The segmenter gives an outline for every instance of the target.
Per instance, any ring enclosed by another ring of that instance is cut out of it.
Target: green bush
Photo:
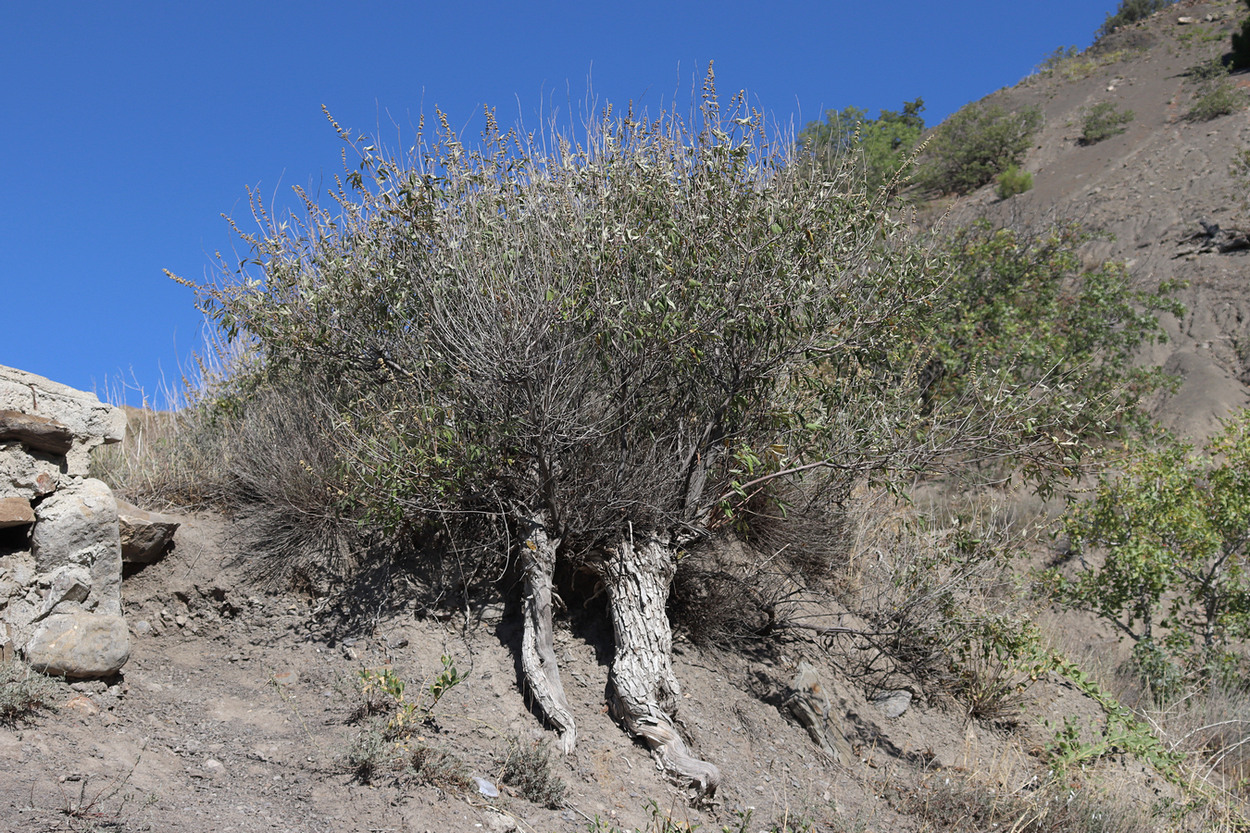
[[[1043,121],[1040,109],[1033,107],[1010,113],[998,105],[985,105],[974,103],[963,108],[940,125],[927,145],[925,156],[918,178],[922,185],[932,192],[966,194],[990,182],[1012,165],[1019,165]]]
[[[1173,4],[1174,0],[1121,0],[1117,11],[1113,14],[1108,14],[1104,22],[1095,35],[1096,40],[1109,34],[1119,27],[1144,19]]]
[[[1112,102],[1102,102],[1089,108],[1084,114],[1082,134],[1080,141],[1085,145],[1091,145],[1124,132],[1127,124],[1135,118],[1133,111],[1119,111]]]
[[[1247,106],[1246,94],[1226,78],[1206,85],[1185,117],[1187,121],[1198,122],[1207,121],[1239,111]]]
[[[997,194],[1000,199],[1007,199],[1011,197],[1031,190],[1033,186],[1033,178],[1032,173],[1022,170],[1017,166],[1013,164],[999,175],[997,181]]]
[[[1085,399],[1099,403],[1107,423],[1091,423],[1083,430],[1100,431],[1145,419],[1135,406],[1140,397],[1167,381],[1159,369],[1139,366],[1133,359],[1142,346],[1166,340],[1156,316],[1160,311],[1180,315],[1184,310],[1168,297],[1174,286],[1162,283],[1153,291],[1134,290],[1123,263],[1107,262],[1090,269],[1083,266],[1079,251],[1092,237],[1074,224],[1059,225],[1035,236],[983,222],[958,230],[942,244],[952,278],[946,289],[951,298],[936,332],[942,335],[927,373],[930,397],[959,397],[967,380],[985,372],[1001,372],[1012,385],[1071,385]],[[1082,433],[1078,423],[1069,423],[1071,431]]]
[[[1164,437],[1151,444],[1130,444],[1121,473],[1102,475],[1092,500],[1072,509],[1065,518],[1065,530],[1078,552],[1104,551],[1103,561],[1083,561],[1083,570],[1072,580],[1057,579],[1060,597],[1069,604],[1093,611],[1139,645],[1133,653],[1154,687],[1175,694],[1176,684],[1167,667],[1176,661],[1187,674],[1206,680],[1229,677],[1225,669],[1241,641],[1250,636],[1250,541],[1245,534],[1250,525],[1250,411],[1243,411],[1225,424],[1224,430],[1197,452],[1191,445]]]

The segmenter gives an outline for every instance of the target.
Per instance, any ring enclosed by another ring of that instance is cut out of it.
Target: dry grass
[[[12,725],[28,719],[40,711],[53,708],[60,691],[60,685],[53,680],[34,671],[24,663],[13,660],[0,663],[0,724]]]

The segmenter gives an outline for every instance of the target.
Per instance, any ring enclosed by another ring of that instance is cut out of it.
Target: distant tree
[[[1250,16],[1242,23],[1240,32],[1234,32],[1232,36],[1232,47],[1233,69],[1239,69],[1250,68]],[[1244,0],[1248,8],[1250,8],[1250,0]]]
[[[1174,4],[1175,0],[1121,0],[1115,13],[1107,15],[1105,21],[1095,34],[1095,39],[1101,38],[1115,31],[1118,27],[1130,24],[1148,17],[1161,10]]]
[[[918,178],[923,186],[936,193],[968,193],[992,181],[1011,166],[1020,164],[1043,120],[1040,108],[1028,107],[1018,111],[1008,111],[996,104],[972,103],[962,108],[937,127],[926,147]]]
[[[870,189],[889,187],[896,181],[906,164],[908,157],[915,149],[925,128],[923,117],[924,103],[921,97],[905,103],[901,111],[881,110],[877,119],[868,118],[867,111],[854,107],[827,111],[824,122],[812,121],[799,133],[798,142],[804,156],[829,173],[848,163],[857,169]]]

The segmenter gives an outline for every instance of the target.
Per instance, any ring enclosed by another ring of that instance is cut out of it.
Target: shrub
[[[1039,73],[1049,74],[1054,72],[1079,55],[1080,51],[1075,45],[1066,47],[1058,47],[1039,64],[1036,68]]]
[[[1114,14],[1108,14],[1103,24],[1095,34],[1095,40],[1099,39],[1111,33],[1118,27],[1130,24],[1146,18],[1163,9],[1173,4],[1174,0],[1121,0],[1119,6]]]
[[[1064,528],[1079,551],[1104,550],[1102,562],[1086,562],[1074,580],[1057,579],[1060,598],[1070,605],[1091,610],[1137,644],[1134,655],[1155,689],[1177,690],[1164,659],[1176,662],[1191,676],[1209,680],[1230,661],[1235,643],[1250,636],[1250,547],[1244,532],[1250,525],[1250,411],[1242,411],[1197,454],[1191,445],[1165,437],[1129,446],[1122,475],[1103,474],[1091,501],[1069,511]]]
[[[1063,388],[1007,388],[993,374],[970,376],[956,398],[931,397],[923,414],[915,406],[946,298],[944,265],[872,196],[794,162],[739,93],[723,111],[710,74],[695,122],[607,112],[582,140],[552,136],[550,156],[518,131],[501,131],[489,112],[481,143],[468,147],[442,118],[434,140],[419,136],[409,157],[394,157],[335,125],[360,164],[346,171],[333,211],[306,199],[304,218],[274,219],[257,203],[262,230],[243,237],[250,251],[242,264],[222,264],[222,282],[200,288],[202,305],[228,337],[254,345],[263,361],[234,383],[245,415],[258,390],[301,384],[326,397],[325,420],[309,421],[335,452],[323,476],[352,517],[455,567],[469,557],[513,559],[523,576],[522,670],[536,701],[571,749],[576,733],[550,644],[555,566],[591,570],[604,582],[617,643],[611,682],[625,727],[646,732],[665,759],[708,792],[716,788],[716,768],[687,756],[679,732],[665,724],[678,696],[666,603],[679,555],[689,541],[735,524],[772,483],[820,478],[909,478],[960,459],[1027,447],[1037,471],[1056,471],[1073,453],[1038,413],[1052,406],[1070,417],[1089,405]]]
[[[997,195],[1002,199],[1007,199],[1011,197],[1031,190],[1033,186],[1033,178],[1031,173],[1022,170],[1014,164],[998,175]]]
[[[926,372],[926,396],[942,397],[957,396],[968,379],[988,371],[1000,371],[1009,384],[1027,386],[1039,384],[1072,385],[1086,400],[1102,403],[1101,417],[1083,425],[1069,422],[1068,429],[1078,434],[1119,429],[1145,419],[1135,406],[1141,396],[1168,381],[1157,367],[1140,366],[1133,360],[1140,347],[1166,340],[1156,316],[1165,311],[1179,316],[1184,310],[1168,297],[1175,285],[1163,283],[1153,291],[1132,290],[1125,265],[1110,261],[1093,268],[1084,267],[1079,252],[1092,236],[1072,223],[1032,235],[982,222],[956,231],[942,244],[952,277],[947,289],[951,303],[945,307],[935,334],[936,348]]]
[[[1221,116],[1231,114],[1247,106],[1246,94],[1225,78],[1206,85],[1185,117],[1188,121],[1199,122],[1208,121]]]
[[[1085,111],[1080,142],[1085,145],[1091,145],[1124,132],[1127,124],[1133,120],[1136,115],[1131,111],[1119,111],[1112,102],[1101,102]]]
[[[1226,77],[1229,73],[1230,68],[1221,57],[1217,56],[1191,67],[1187,73],[1189,77],[1199,81],[1212,81]]]
[[[1020,163],[1042,121],[1041,109],[1031,107],[1015,112],[1008,112],[998,105],[985,105],[974,103],[963,108],[940,125],[926,146],[925,158],[918,177],[922,185],[934,192],[965,194],[990,182],[1009,167]]]

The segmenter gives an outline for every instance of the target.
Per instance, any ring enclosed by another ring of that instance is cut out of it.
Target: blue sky
[[[654,110],[673,101],[688,109],[691,91],[713,59],[721,95],[746,88],[755,104],[776,119],[799,127],[831,108],[898,109],[903,101],[923,96],[933,125],[963,104],[1019,80],[1059,45],[1085,46],[1117,0],[1049,0],[1039,3],[884,0],[874,3],[800,0],[691,2],[372,2],[76,2],[0,0],[0,159],[4,159],[0,208],[0,362],[106,395],[163,402],[161,386],[175,384],[204,333],[191,291],[165,278],[163,268],[197,281],[206,278],[216,250],[229,253],[239,245],[221,215],[234,215],[250,230],[246,187],[281,199],[297,184],[315,192],[341,170],[338,139],[320,112],[325,104],[344,127],[394,138],[436,106],[475,136],[483,105],[493,105],[505,125],[521,118],[533,129],[556,109],[562,117],[583,105],[590,81],[598,102],[637,103]]]

